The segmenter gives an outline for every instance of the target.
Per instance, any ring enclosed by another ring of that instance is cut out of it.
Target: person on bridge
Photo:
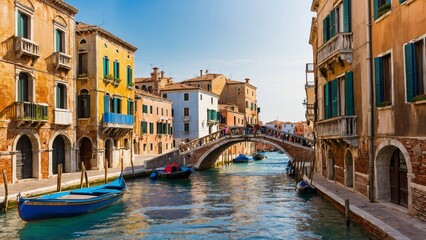
[[[225,129],[225,135],[229,135],[229,128],[226,124]]]
[[[258,132],[260,128],[260,125],[257,123],[254,127],[254,136],[257,136]]]

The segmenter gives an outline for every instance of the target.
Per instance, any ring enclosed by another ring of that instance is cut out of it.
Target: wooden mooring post
[[[121,165],[120,163],[121,167],[121,175],[123,173],[124,167],[124,162],[123,157],[121,157],[120,161]]]
[[[345,202],[345,212],[346,226],[350,226],[350,208],[349,199],[346,199]]]
[[[6,172],[4,169],[2,172],[4,185],[5,189],[5,195],[4,199],[2,203],[0,203],[0,209],[4,212],[6,212],[8,207],[8,185]]]
[[[57,192],[61,192],[61,188],[62,172],[62,164],[58,164],[57,169]]]
[[[89,187],[88,176],[88,174],[85,167],[84,162],[81,162],[81,175],[80,188],[84,187],[83,186],[83,178],[84,178],[86,183],[86,187]]]

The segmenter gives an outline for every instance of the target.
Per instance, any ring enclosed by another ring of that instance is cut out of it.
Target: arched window
[[[80,44],[86,44],[88,42],[84,39],[81,39],[80,42]]]
[[[90,118],[90,95],[88,90],[84,89],[82,89],[78,97],[78,117],[81,118]]]
[[[142,90],[147,91],[147,87],[144,85],[142,85]]]

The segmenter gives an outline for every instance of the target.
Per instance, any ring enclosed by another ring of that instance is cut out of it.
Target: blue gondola
[[[171,171],[167,170],[167,167],[163,167],[155,169],[151,174],[150,177],[151,180],[156,180],[157,178],[176,179],[187,179],[194,172],[194,168],[185,166],[177,167],[174,171],[173,169],[173,165]]]
[[[315,193],[315,187],[311,185],[306,181],[305,180],[301,180],[296,186],[296,191],[300,194],[310,194]]]
[[[233,162],[236,163],[246,163],[253,162],[253,159],[243,154],[239,154],[236,158],[233,159]]]
[[[49,194],[33,198],[24,198],[18,195],[18,210],[21,218],[26,221],[31,221],[56,218],[72,217],[92,212],[113,205],[121,199],[126,189],[126,184],[121,174],[117,179],[110,183],[98,186]]]

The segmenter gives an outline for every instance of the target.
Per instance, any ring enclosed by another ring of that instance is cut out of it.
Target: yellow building
[[[132,138],[134,123],[134,81],[133,77],[134,61],[134,53],[137,48],[99,27],[80,22],[76,24],[76,40],[78,56],[77,66],[77,90],[78,108],[77,121],[78,163],[83,162],[87,169],[98,169],[104,167],[104,162],[108,162],[109,167],[118,167],[122,158],[125,165],[129,164],[133,156],[132,147]]]
[[[136,116],[134,138],[135,148],[135,154],[143,155],[146,154],[161,154],[170,151],[173,147],[173,128],[172,105],[172,101],[141,90],[135,90],[136,106]]]
[[[22,179],[36,179],[47,178],[57,173],[58,164],[63,164],[63,172],[72,172],[77,170],[76,162],[71,160],[75,158],[75,134],[74,130],[75,122],[72,117],[74,113],[74,61],[74,32],[75,26],[74,15],[79,11],[65,2],[52,0],[1,0],[0,5],[1,12],[0,17],[1,26],[0,31],[0,74],[3,78],[0,82],[0,94],[2,98],[0,102],[0,170],[6,170],[8,181],[16,182]]]

